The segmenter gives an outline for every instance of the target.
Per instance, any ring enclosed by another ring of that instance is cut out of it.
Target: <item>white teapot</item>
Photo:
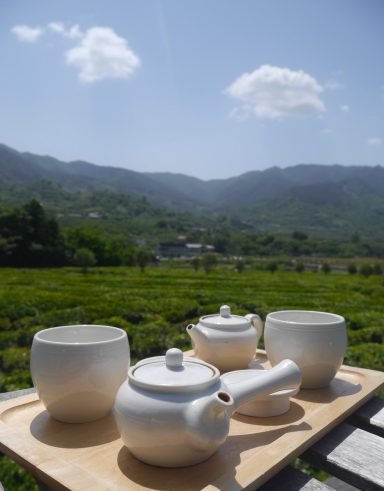
[[[255,355],[258,343],[263,331],[262,319],[256,314],[248,314],[245,316],[231,315],[231,310],[228,305],[221,306],[219,315],[209,315],[201,317],[197,325],[189,324],[186,329],[192,340],[192,345],[196,356],[201,359],[216,366],[221,371],[226,371],[242,369],[246,368]]]
[[[301,381],[300,370],[294,362],[285,360],[269,370],[244,370],[244,376],[229,388],[224,383],[217,368],[200,360],[183,356],[183,352],[175,348],[167,351],[166,355],[147,359],[130,368],[128,374],[128,380],[123,383],[118,391],[113,412],[123,442],[133,455],[143,462],[163,467],[181,467],[199,463],[210,457],[225,440],[228,434],[231,414],[240,406],[260,396],[298,386]]]

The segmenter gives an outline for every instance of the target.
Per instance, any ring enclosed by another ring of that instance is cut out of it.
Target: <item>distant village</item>
[[[213,245],[197,243],[191,243],[187,242],[187,236],[181,235],[177,237],[177,240],[171,241],[162,242],[158,245],[157,252],[158,256],[161,257],[167,258],[171,257],[176,258],[190,258],[195,257],[207,252],[215,252],[215,248]]]

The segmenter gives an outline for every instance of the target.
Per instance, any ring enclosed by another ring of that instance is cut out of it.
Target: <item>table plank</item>
[[[359,491],[358,488],[357,488],[346,483],[333,476],[332,476],[326,480],[325,484],[329,485],[333,490],[340,491]]]
[[[324,470],[344,481],[352,485],[367,491],[374,490],[382,490],[384,487],[384,467],[383,463],[384,447],[384,440],[380,437],[346,423],[342,423],[315,444],[300,457],[317,468]]]
[[[374,397],[365,404],[365,405],[360,408],[349,418],[349,422],[355,426],[375,434],[383,438],[384,438],[384,399]]]
[[[332,491],[334,489],[325,484],[295,468],[288,466],[278,474],[262,486],[259,491]]]
[[[6,392],[0,393],[0,401],[3,401],[11,399],[32,393],[36,392],[36,389],[32,387],[33,388],[21,389],[10,392]]]

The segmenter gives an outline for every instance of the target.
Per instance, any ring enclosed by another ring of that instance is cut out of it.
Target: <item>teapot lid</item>
[[[136,385],[147,389],[164,392],[185,392],[203,389],[211,385],[218,380],[220,373],[218,369],[211,365],[200,360],[188,357],[184,357],[183,352],[176,348],[167,350],[166,356],[150,358],[139,363],[135,366],[130,368],[128,374],[129,380]]]
[[[208,327],[219,328],[223,328],[227,327],[231,328],[240,327],[244,327],[251,322],[245,317],[237,315],[232,315],[230,306],[226,305],[220,307],[220,314],[209,315],[201,317],[199,322],[204,326]]]

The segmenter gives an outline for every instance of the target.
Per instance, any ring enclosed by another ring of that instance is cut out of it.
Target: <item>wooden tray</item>
[[[64,424],[51,419],[37,396],[32,394],[0,403],[0,450],[25,467],[39,479],[54,489],[89,490],[164,490],[169,491],[204,490],[240,490],[250,487],[254,489],[264,483],[366,401],[377,390],[384,385],[384,373],[370,370],[343,366],[328,388],[313,390],[301,390],[292,400],[290,411],[284,415],[268,418],[258,418],[234,415],[231,421],[230,432],[226,441],[209,460],[199,465],[178,469],[165,469],[147,465],[137,461],[121,443],[112,415],[93,423],[77,424]],[[262,367],[266,366],[265,354],[261,352],[257,356],[256,362]]]

